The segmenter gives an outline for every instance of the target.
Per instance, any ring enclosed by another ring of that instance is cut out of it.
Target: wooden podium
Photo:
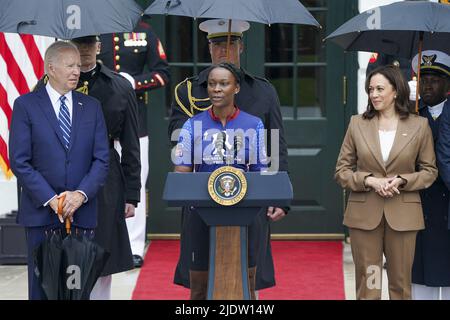
[[[167,177],[163,197],[171,207],[185,206],[194,207],[210,229],[208,284],[208,291],[207,296],[208,300],[250,300],[250,296],[248,276],[248,255],[247,230],[249,226],[260,212],[270,206],[282,207],[288,206],[293,197],[292,185],[286,172],[281,172],[271,175],[262,175],[256,172],[244,173],[247,183],[247,192],[244,198],[237,204],[230,206],[220,205],[213,201],[208,192],[208,180],[211,173],[207,172],[197,173],[169,173]]]

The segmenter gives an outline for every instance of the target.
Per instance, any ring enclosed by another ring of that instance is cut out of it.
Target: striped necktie
[[[65,104],[65,100],[68,99],[64,96],[61,96],[59,100],[60,100],[61,104],[60,103],[59,120],[59,125],[62,131],[63,138],[65,143],[65,146],[68,150],[69,146],[71,130],[71,124],[69,111],[67,105]]]

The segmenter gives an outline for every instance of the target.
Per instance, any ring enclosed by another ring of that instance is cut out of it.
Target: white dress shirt
[[[446,98],[445,100],[438,104],[434,106],[428,106],[428,110],[433,119],[435,120],[439,117],[442,112],[444,105],[447,100]]]
[[[46,89],[56,115],[56,118],[59,119],[59,115],[61,103],[60,98],[61,98],[61,94],[60,94],[50,85],[49,81],[46,86]],[[64,96],[66,97],[65,104],[68,107],[70,119],[70,123],[72,123],[73,105],[72,95],[72,91],[68,91]]]
[[[379,138],[383,161],[386,163],[389,157],[390,152],[392,148],[396,133],[396,130],[389,131],[385,131],[379,130]]]
[[[46,89],[56,115],[56,118],[59,119],[59,115],[61,104],[60,97],[61,99],[61,94],[60,94],[50,85],[49,81],[46,86]],[[70,123],[72,124],[73,105],[72,92],[71,90],[64,95],[66,97],[65,101],[65,105],[68,107],[70,119]],[[83,202],[84,203],[88,202],[88,198],[86,194],[81,190],[76,190],[76,191],[81,193],[85,198]],[[48,205],[50,201],[54,199],[58,195],[54,195],[54,196],[44,203],[44,207]]]

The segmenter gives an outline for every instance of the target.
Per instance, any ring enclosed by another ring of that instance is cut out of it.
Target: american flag
[[[11,119],[12,109],[15,99],[19,96],[29,92],[35,85],[44,72],[44,61],[43,59],[46,48],[55,40],[53,38],[29,35],[23,35],[8,33],[0,33],[0,168],[8,179],[12,177],[12,173],[8,156],[8,150],[9,130]]]

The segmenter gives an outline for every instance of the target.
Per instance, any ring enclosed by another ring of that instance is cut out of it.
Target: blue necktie
[[[71,124],[69,111],[67,105],[66,106],[65,101],[67,99],[65,96],[61,96],[59,100],[60,100],[61,104],[60,103],[59,120],[59,125],[62,131],[63,138],[64,140],[65,146],[68,150],[69,147],[71,130]]]

